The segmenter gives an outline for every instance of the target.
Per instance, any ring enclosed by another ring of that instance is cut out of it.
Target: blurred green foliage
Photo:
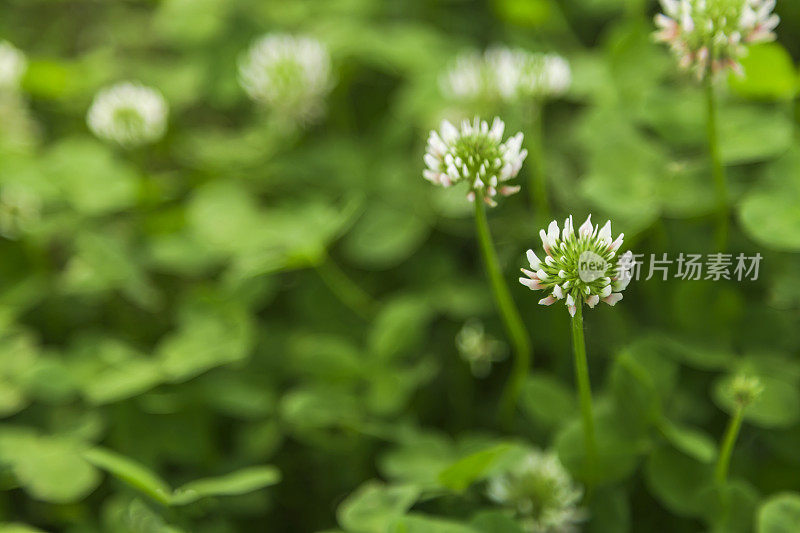
[[[76,0],[6,0],[0,7],[0,35],[27,53],[29,62],[21,96],[0,98],[0,198],[0,231],[0,532],[176,532],[520,533],[511,514],[485,498],[484,480],[508,467],[527,445],[554,449],[573,476],[585,482],[583,443],[573,389],[567,313],[539,307],[525,288],[512,290],[534,340],[536,357],[512,434],[499,428],[494,411],[511,362],[499,362],[486,380],[473,378],[453,339],[466,320],[479,318],[495,338],[503,338],[477,253],[469,207],[460,192],[436,190],[421,178],[425,136],[441,118],[456,113],[438,92],[438,74],[460,51],[501,43],[564,54],[571,62],[575,82],[566,97],[547,106],[545,122],[546,169],[557,215],[609,217],[636,253],[702,253],[710,244],[715,201],[706,154],[702,89],[675,68],[667,51],[650,39],[656,3],[645,0],[404,0],[138,0],[107,2]],[[800,50],[800,10],[793,2],[780,2],[779,42],[757,46],[745,60],[746,78],[730,78],[721,109],[722,156],[729,169],[734,226],[730,250],[764,256],[758,282],[642,281],[630,285],[623,304],[586,313],[588,348],[596,398],[601,484],[586,503],[588,532],[689,531],[788,533],[800,530],[800,173],[796,104]],[[337,79],[322,122],[299,129],[252,104],[236,82],[236,60],[256,36],[272,31],[308,33],[329,46]],[[167,137],[153,146],[124,151],[92,138],[83,118],[96,90],[119,79],[137,79],[162,91],[171,107]],[[509,283],[538,239],[539,222],[521,193],[491,212],[490,221]],[[718,441],[733,405],[726,383],[741,370],[759,376],[766,391],[746,413],[728,485],[711,482]],[[340,273],[356,281],[365,317],[353,312],[336,297],[352,291]],[[521,109],[498,109],[512,132],[525,127]]]

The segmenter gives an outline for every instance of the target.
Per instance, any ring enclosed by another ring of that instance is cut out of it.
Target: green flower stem
[[[598,453],[594,425],[591,391],[585,344],[582,311],[582,303],[578,303],[576,307],[576,313],[572,320],[572,333],[575,362],[575,372],[578,389],[583,426],[585,443],[587,476],[589,484],[593,482],[596,469]]]
[[[742,405],[737,405],[736,409],[730,420],[721,444],[719,455],[715,470],[715,480],[720,485],[724,485],[726,481],[732,454],[737,437],[741,427],[744,409]]]
[[[488,225],[485,207],[479,195],[474,202],[477,235],[486,270],[497,306],[514,351],[515,357],[510,377],[502,396],[501,403],[501,413],[502,419],[509,423],[513,420],[513,416],[524,381],[527,376],[531,364],[532,352],[531,343],[518,310],[515,305],[508,287],[502,275]]]
[[[377,305],[370,295],[363,290],[352,280],[326,255],[314,266],[323,281],[337,298],[358,315],[364,319],[368,319],[372,316]]]
[[[712,175],[716,191],[718,216],[716,235],[715,240],[717,249],[721,251],[727,247],[729,217],[727,183],[726,176],[720,153],[717,125],[717,102],[712,77],[708,75],[706,84],[707,106],[707,126],[708,144],[712,170]]]
[[[526,137],[529,154],[528,160],[529,190],[531,205],[536,206],[541,223],[545,223],[550,220],[550,209],[546,179],[543,142],[543,122],[544,106],[538,101],[534,101],[531,107]]]

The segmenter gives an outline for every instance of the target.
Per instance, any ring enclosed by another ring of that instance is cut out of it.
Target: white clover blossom
[[[495,118],[490,128],[486,121],[475,118],[473,122],[465,121],[457,128],[446,120],[442,122],[439,133],[433,129],[430,133],[424,158],[427,167],[423,172],[423,177],[436,185],[447,187],[466,181],[469,185],[468,200],[473,203],[478,196],[491,207],[496,205],[494,198],[498,193],[505,197],[520,191],[520,185],[506,185],[508,181],[516,177],[528,152],[521,147],[523,138],[521,131],[503,142],[505,124],[501,119]]]
[[[748,44],[771,41],[775,39],[773,31],[779,23],[779,17],[773,13],[777,0],[660,0],[664,11],[655,16],[655,22],[659,29],[654,36],[657,41],[668,43],[682,68],[694,71],[699,80],[711,73],[715,74],[729,69],[741,75],[742,69],[739,59],[745,54]]]
[[[487,491],[488,496],[497,503],[513,508],[527,533],[570,533],[578,530],[578,524],[586,519],[586,514],[579,506],[582,490],[572,479],[555,454],[533,450],[524,457],[521,463],[507,473],[490,479]]]
[[[331,59],[325,45],[310,37],[281,34],[268,34],[256,40],[239,61],[239,80],[242,87],[252,99],[270,108],[277,109],[302,119],[310,119],[319,115],[324,106],[324,98],[332,88]]]
[[[27,60],[24,53],[6,41],[0,41],[0,90],[12,91],[16,91],[19,87],[21,79],[27,68]]]
[[[472,374],[477,377],[484,377],[489,374],[492,364],[505,358],[507,354],[505,344],[490,336],[486,333],[483,325],[480,321],[472,319],[466,322],[456,336],[456,345],[462,358],[469,364]]]
[[[92,104],[87,113],[87,123],[92,132],[101,139],[114,142],[126,147],[133,147],[157,141],[164,135],[167,126],[168,106],[163,96],[155,89],[133,82],[122,82],[102,90],[96,95]]]
[[[533,53],[523,50],[497,46],[487,50],[484,54],[469,52],[457,57],[452,67],[441,76],[440,85],[442,91],[447,97],[457,100],[496,100],[509,102],[528,97],[546,98],[559,96],[567,90],[571,83],[571,70],[568,62],[561,56],[554,54]]]
[[[519,282],[533,290],[542,290],[551,293],[538,302],[542,305],[550,305],[560,300],[564,300],[571,316],[575,315],[577,306],[585,302],[591,309],[601,301],[612,306],[622,299],[622,293],[630,282],[634,265],[633,254],[629,251],[618,257],[618,251],[623,241],[624,233],[612,240],[610,220],[601,228],[592,226],[591,214],[575,233],[572,216],[565,219],[563,232],[554,219],[546,230],[539,231],[545,253],[544,260],[540,260],[533,250],[528,250],[527,255],[531,270],[521,269],[527,277],[520,277]]]

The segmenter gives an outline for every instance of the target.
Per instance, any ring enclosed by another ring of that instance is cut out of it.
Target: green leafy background
[[[715,201],[706,155],[703,92],[650,37],[657,3],[644,0],[267,0],[6,0],[0,7],[0,35],[28,53],[21,102],[0,102],[0,187],[20,187],[42,203],[42,216],[0,244],[0,532],[225,533],[239,531],[386,533],[520,533],[513,516],[485,497],[484,482],[530,446],[553,449],[576,479],[583,482],[583,443],[573,385],[567,311],[536,306],[537,297],[515,282],[526,248],[537,247],[540,221],[522,192],[489,213],[504,272],[533,338],[536,356],[512,429],[500,426],[495,411],[511,362],[498,362],[486,379],[475,379],[453,342],[463,322],[478,317],[493,337],[504,338],[481,267],[470,211],[460,192],[436,190],[421,178],[425,138],[450,106],[438,92],[437,77],[459,51],[501,43],[561,53],[571,61],[575,81],[568,94],[545,109],[546,169],[556,215],[610,219],[637,253],[705,253],[711,247]],[[753,48],[743,63],[748,76],[721,84],[721,152],[730,177],[731,251],[764,256],[756,282],[654,280],[631,283],[621,304],[585,313],[589,360],[596,401],[601,483],[588,502],[587,532],[690,531],[788,533],[800,531],[800,154],[795,104],[800,53],[800,6],[779,1],[779,41]],[[291,130],[248,100],[236,81],[236,59],[255,37],[270,31],[307,32],[331,50],[337,82],[321,123]],[[121,79],[137,79],[162,90],[171,108],[167,137],[151,147],[125,151],[92,139],[83,118],[96,90]],[[710,480],[719,440],[733,406],[725,384],[741,370],[761,377],[766,393],[746,413],[727,486],[715,488]],[[333,267],[356,281],[377,302],[364,317],[346,307],[328,286]],[[524,128],[523,109],[502,110],[509,132]]]

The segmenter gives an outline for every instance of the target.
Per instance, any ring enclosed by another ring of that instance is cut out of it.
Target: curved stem
[[[326,255],[325,255],[319,263],[315,265],[316,270],[323,281],[339,300],[362,318],[369,319],[372,315],[376,306],[376,302],[362,289],[352,280]]]
[[[575,315],[572,319],[572,334],[575,363],[575,372],[578,389],[584,434],[586,457],[587,480],[589,485],[594,482],[598,453],[594,425],[590,380],[586,355],[582,311],[582,303],[578,303]]]
[[[717,102],[712,79],[710,75],[706,82],[707,110],[708,111],[707,124],[708,145],[714,183],[716,189],[718,217],[715,240],[717,249],[722,252],[727,246],[729,213],[728,208],[728,197],[726,176],[720,153],[717,125]]]
[[[515,357],[510,377],[503,394],[501,401],[501,413],[502,419],[509,423],[513,420],[514,411],[523,385],[531,363],[532,352],[531,343],[518,310],[514,303],[507,285],[502,275],[498,260],[489,229],[484,205],[479,197],[474,200],[477,235],[485,267],[496,304],[508,336],[512,345]]]
[[[530,114],[528,131],[526,136],[529,153],[529,184],[528,188],[530,197],[531,205],[536,206],[540,220],[545,224],[550,218],[550,208],[548,198],[543,145],[543,122],[544,106],[537,100],[532,106]]]
[[[730,420],[728,425],[722,442],[718,459],[715,470],[715,479],[719,485],[724,485],[726,481],[732,454],[742,423],[743,410],[743,406],[737,406],[735,411]]]

